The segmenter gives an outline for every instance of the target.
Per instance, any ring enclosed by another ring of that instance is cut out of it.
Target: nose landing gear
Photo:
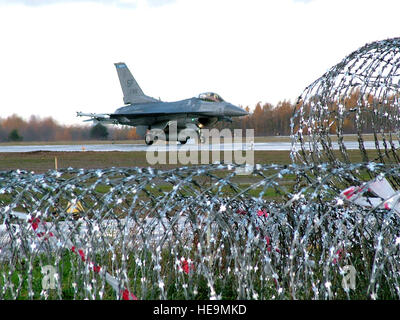
[[[186,144],[189,139],[189,137],[187,137],[183,140],[179,140],[180,144],[184,145],[185,144]]]
[[[198,132],[198,135],[199,143],[202,144],[206,142],[206,139],[203,134],[201,128],[199,128],[197,134]]]

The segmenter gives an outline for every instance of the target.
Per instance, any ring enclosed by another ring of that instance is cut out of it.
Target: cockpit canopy
[[[225,101],[217,94],[212,92],[207,92],[205,93],[201,93],[198,98],[204,101],[211,102],[221,102]]]

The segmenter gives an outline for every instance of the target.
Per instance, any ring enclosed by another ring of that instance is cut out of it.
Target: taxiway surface
[[[104,152],[114,151],[127,152],[142,152],[158,150],[159,151],[175,151],[180,150],[195,151],[208,150],[213,151],[222,150],[235,150],[274,151],[291,151],[291,142],[271,142],[255,143],[251,144],[247,143],[223,144],[194,144],[189,141],[186,145],[170,144],[172,145],[161,144],[157,144],[150,146],[143,144],[85,144],[63,145],[13,145],[0,146],[0,153],[21,152],[37,152],[41,151],[64,152],[83,152],[87,151]],[[346,148],[350,150],[359,149],[358,141],[352,141],[350,142],[345,142]],[[375,149],[375,141],[366,141],[364,144],[365,149]],[[338,144],[333,142],[333,149],[338,149]],[[400,147],[397,143],[396,148]]]

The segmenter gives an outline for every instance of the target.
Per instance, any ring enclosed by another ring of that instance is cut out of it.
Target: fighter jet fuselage
[[[231,121],[231,117],[243,116],[248,114],[246,111],[223,100],[218,94],[210,92],[204,93],[192,98],[173,102],[164,102],[145,95],[124,63],[117,63],[116,66],[122,90],[124,94],[124,102],[126,105],[119,108],[113,113],[106,114],[84,113],[78,112],[77,116],[87,116],[92,117],[88,121],[127,125],[136,127],[137,134],[144,136],[147,144],[151,144],[159,138],[168,136],[169,126],[171,125],[171,121],[175,121],[178,131],[185,130],[193,130],[197,132],[200,138],[202,128],[213,125],[218,121],[225,120]],[[177,134],[174,139],[186,144],[188,137]],[[166,133],[166,136],[160,133]]]
[[[119,108],[109,118],[115,119],[122,123],[133,126],[144,125],[151,125],[165,121],[169,121],[173,118],[182,123],[189,123],[198,122],[204,126],[211,122],[210,120],[216,120],[214,122],[236,116],[241,116],[247,114],[241,109],[227,102],[207,102],[203,101],[198,98],[192,98],[174,102],[159,102],[143,104],[130,105]]]

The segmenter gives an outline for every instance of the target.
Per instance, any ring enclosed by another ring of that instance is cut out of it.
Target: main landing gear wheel
[[[153,135],[147,134],[145,136],[145,141],[146,145],[152,145],[154,142],[154,140],[152,136]]]

